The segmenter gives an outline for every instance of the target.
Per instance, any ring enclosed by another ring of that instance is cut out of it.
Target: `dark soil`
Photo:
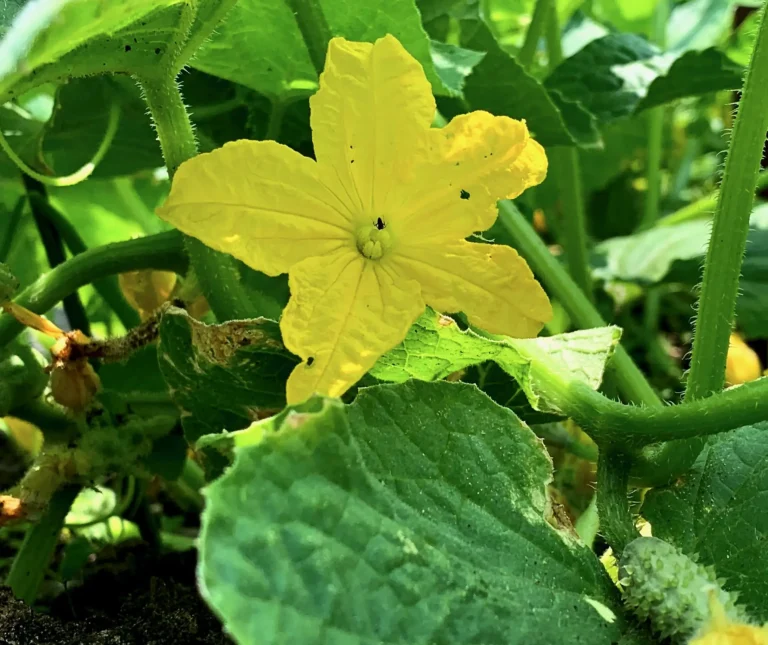
[[[67,590],[45,608],[45,613],[34,611],[15,599],[8,589],[0,588],[0,645],[231,645],[232,641],[222,632],[221,624],[200,597],[195,584],[195,552],[173,553],[158,557],[151,555],[143,545],[116,550],[112,555],[102,553],[81,586]]]

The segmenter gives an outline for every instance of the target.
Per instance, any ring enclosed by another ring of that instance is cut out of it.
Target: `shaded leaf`
[[[671,542],[689,555],[697,555],[701,564],[712,565],[727,590],[739,592],[739,603],[744,604],[755,620],[762,622],[768,621],[768,580],[765,575],[768,565],[768,456],[768,424],[761,423],[713,437],[704,449],[691,469],[673,486],[652,491],[646,497],[642,512],[652,524],[654,535]]]
[[[616,590],[592,552],[567,528],[554,528],[545,486],[551,478],[551,464],[538,439],[508,411],[495,405],[471,385],[412,383],[366,389],[349,408],[330,399],[315,399],[243,433],[234,466],[208,488],[201,543],[200,579],[204,596],[222,618],[226,628],[240,643],[395,643],[404,645],[545,642],[606,644],[617,641],[623,629]]]
[[[275,100],[283,101],[313,93],[317,88],[317,76],[292,12],[284,2],[265,2],[261,0],[239,0],[212,37],[201,49],[192,63],[198,69],[242,84]],[[341,0],[322,0],[320,4],[333,34],[352,40],[371,42],[391,32],[423,66],[436,94],[452,94],[450,90],[444,86],[432,63],[428,39],[413,0],[370,0],[364,3],[356,3],[352,12],[348,3]]]
[[[616,33],[594,40],[555,69],[545,82],[547,89],[561,94],[565,99],[577,102],[604,123],[659,105],[690,96],[698,96],[716,91],[740,88],[742,81],[742,69],[718,51],[711,49],[700,52],[688,52],[677,58],[671,53],[664,54],[644,39],[634,34]]]
[[[462,96],[466,77],[470,75],[473,69],[484,58],[484,52],[478,52],[433,40],[430,43],[432,61],[436,71],[443,84],[452,96]]]
[[[486,52],[485,56],[465,82],[464,95],[472,109],[486,110],[494,114],[525,120],[537,140],[545,146],[581,144],[594,144],[600,139],[594,125],[592,116],[582,107],[563,95],[550,95],[541,83],[527,73],[515,60],[499,47],[487,26],[478,20],[464,22],[462,28],[462,45],[473,50]]]

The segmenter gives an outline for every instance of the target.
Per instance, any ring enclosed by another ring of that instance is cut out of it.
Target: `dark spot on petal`
[[[379,217],[376,222],[375,225],[378,230],[382,230],[385,228],[385,224],[381,217]]]
[[[312,366],[315,360],[314,357],[309,357],[306,362],[306,363],[308,367]]]
[[[457,168],[460,164],[460,162],[456,162],[455,166],[457,166]]]
[[[125,52],[130,52],[131,50],[131,46],[126,44],[124,48]]]
[[[354,149],[354,147],[355,146],[351,145],[349,146],[350,150]]]
[[[355,160],[353,159],[354,160],[350,160],[350,163],[353,164]]]
[[[470,193],[465,190],[462,189],[460,192],[460,198],[463,200],[468,200],[470,197]]]

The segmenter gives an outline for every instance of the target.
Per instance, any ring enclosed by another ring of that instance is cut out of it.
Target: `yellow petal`
[[[425,306],[416,283],[407,279],[394,280],[384,263],[366,260],[355,251],[342,251],[330,257],[308,259],[293,268],[289,275],[291,298],[283,314],[280,325],[286,347],[304,360],[290,375],[287,385],[288,403],[299,403],[315,393],[331,396],[340,396],[369,370],[381,355],[402,341],[412,323],[423,311]]]
[[[497,218],[496,202],[501,199],[518,197],[525,189],[543,182],[547,171],[547,159],[543,148],[530,137],[525,123],[506,117],[497,117],[485,112],[477,111],[454,118],[445,128],[430,130],[430,151],[421,166],[415,168],[413,182],[400,188],[393,210],[402,221],[401,228],[406,229],[410,240],[433,239],[462,239],[474,232],[488,229]]]
[[[313,139],[316,158],[320,164],[333,168],[351,201],[361,215],[380,214],[393,187],[407,178],[414,159],[424,153],[428,132],[435,113],[435,102],[422,67],[393,36],[388,35],[372,44],[347,41],[342,38],[333,38],[330,43],[324,71],[320,78],[320,89],[310,100]]]
[[[455,243],[399,249],[392,262],[402,274],[420,282],[425,302],[438,311],[445,313],[464,312],[471,323],[489,332],[516,337],[534,337],[552,316],[551,305],[545,292],[535,279],[526,262],[510,247],[460,241]]]
[[[210,247],[231,254],[253,268],[270,275],[285,273],[295,264],[308,257],[329,253],[353,242],[352,216],[347,205],[339,198],[330,182],[324,184],[317,163],[284,146],[271,141],[253,141],[241,140],[229,143],[210,153],[200,155],[182,164],[174,178],[170,195],[157,214],[183,232],[197,238]]]

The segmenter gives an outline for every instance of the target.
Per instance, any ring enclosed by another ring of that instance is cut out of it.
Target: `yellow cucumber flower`
[[[466,242],[465,238],[494,224],[497,199],[514,198],[546,177],[547,161],[542,147],[530,137],[524,122],[479,111],[456,117],[443,129],[431,129],[436,107],[424,69],[390,34],[372,44],[334,38],[330,43],[319,90],[310,100],[315,161],[273,141],[236,141],[182,164],[174,177],[171,194],[157,213],[180,230],[270,276],[288,272],[291,298],[279,321],[285,345],[302,359],[287,381],[287,402],[296,403],[316,393],[339,397],[374,365],[378,358],[401,341],[427,304],[441,312],[464,312],[471,323],[490,332],[520,337],[535,336],[551,315],[550,302],[523,259],[510,247]]]

